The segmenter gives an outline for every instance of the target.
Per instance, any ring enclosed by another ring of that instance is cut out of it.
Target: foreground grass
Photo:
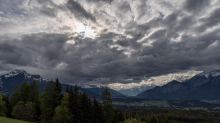
[[[29,123],[31,122],[24,121],[13,119],[8,118],[4,117],[0,117],[0,123]]]

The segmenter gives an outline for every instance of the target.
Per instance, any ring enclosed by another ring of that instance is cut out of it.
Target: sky
[[[7,72],[16,69],[23,69],[30,73],[38,74],[47,79],[52,79],[59,78],[61,82],[72,84],[97,84],[108,85],[113,88],[128,88],[132,86],[151,84],[159,85],[164,84],[174,76],[189,78],[202,71],[210,71],[220,69],[220,7],[220,0],[0,0],[0,73]]]

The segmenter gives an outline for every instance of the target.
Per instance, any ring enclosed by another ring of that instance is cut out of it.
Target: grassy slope
[[[0,117],[0,123],[30,123],[26,121],[24,121],[13,119],[2,117]]]

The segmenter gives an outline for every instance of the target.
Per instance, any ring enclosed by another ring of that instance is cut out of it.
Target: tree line
[[[27,81],[23,82],[19,87],[17,84],[10,98],[0,94],[0,116],[18,119],[33,122],[38,121],[42,121],[45,123],[117,123],[125,121],[123,113],[120,110],[114,109],[113,110],[111,96],[107,88],[102,92],[102,96],[101,101],[98,101],[94,95],[94,99],[90,99],[86,93],[79,90],[77,85],[73,86],[67,86],[64,93],[61,93],[63,89],[58,79],[56,79],[55,82],[53,80],[49,81],[45,87],[44,92],[40,94],[39,87],[36,81],[34,80],[29,84]]]

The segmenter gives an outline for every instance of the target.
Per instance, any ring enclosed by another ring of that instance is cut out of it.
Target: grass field
[[[13,119],[2,117],[0,117],[0,123],[29,123],[31,122],[24,121]]]

